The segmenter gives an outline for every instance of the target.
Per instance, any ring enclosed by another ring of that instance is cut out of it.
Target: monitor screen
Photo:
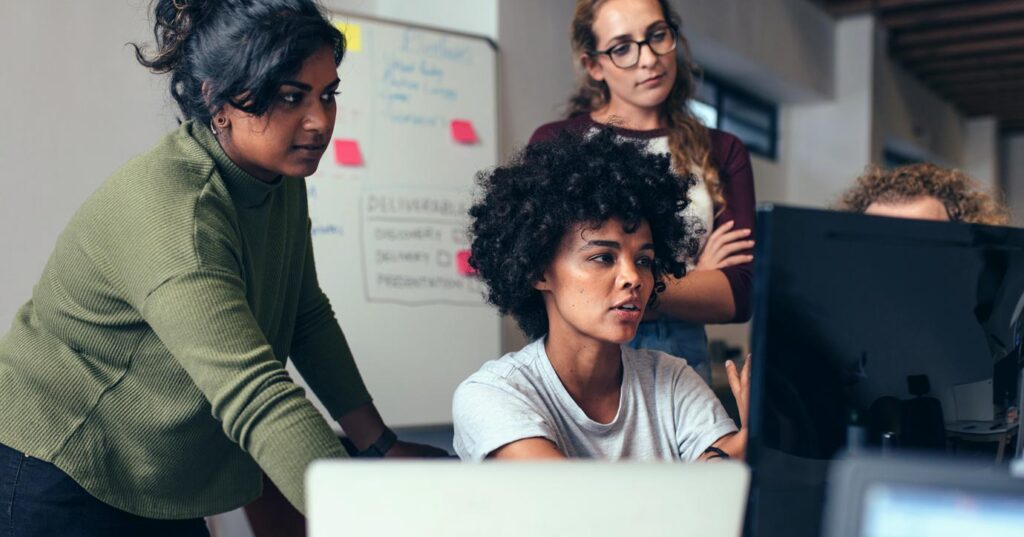
[[[957,445],[951,433],[959,427],[996,430],[1003,409],[992,402],[1004,399],[992,386],[1011,392],[1018,367],[1006,367],[1007,355],[1015,365],[1020,352],[1014,315],[1024,291],[1024,230],[896,219],[776,206],[760,208],[758,214],[752,349],[754,354],[749,455],[753,475],[748,534],[760,537],[772,535],[819,536],[829,461],[842,454],[860,449],[913,450],[958,456],[973,451]]]
[[[997,536],[1018,534],[1024,527],[1024,497],[950,489],[940,489],[908,485],[876,484],[868,490],[864,501],[861,537],[955,537],[988,535]]]

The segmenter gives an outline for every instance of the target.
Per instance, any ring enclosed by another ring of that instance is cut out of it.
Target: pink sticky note
[[[346,139],[336,139],[334,142],[334,148],[335,160],[337,164],[345,166],[363,166],[363,160],[358,141]]]
[[[473,144],[478,141],[472,122],[468,120],[459,119],[451,120],[451,134],[453,139],[457,142],[463,144]]]
[[[463,275],[470,276],[474,275],[478,272],[469,264],[469,259],[471,254],[470,250],[459,250],[456,255],[456,265],[458,273]]]

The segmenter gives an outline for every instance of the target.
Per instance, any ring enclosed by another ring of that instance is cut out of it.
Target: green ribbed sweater
[[[308,463],[317,458],[345,456],[343,448],[329,426],[287,374],[283,361],[289,357],[335,418],[370,400],[343,334],[315,276],[304,180],[284,177],[271,184],[253,178],[230,161],[208,128],[188,121],[146,153],[125,164],[86,201],[62,233],[29,302],[19,309],[10,330],[0,341],[0,442],[58,466],[98,499],[125,511],[152,518],[191,518],[226,511],[249,502],[261,493],[261,467],[292,503],[303,510],[303,475]]]

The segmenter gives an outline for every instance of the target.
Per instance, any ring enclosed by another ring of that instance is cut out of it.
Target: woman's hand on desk
[[[385,424],[375,406],[370,402],[351,411],[340,418],[339,423],[357,450],[362,451],[370,447],[387,429]],[[385,458],[434,458],[451,456],[447,451],[428,445],[396,440],[392,446],[383,454]]]

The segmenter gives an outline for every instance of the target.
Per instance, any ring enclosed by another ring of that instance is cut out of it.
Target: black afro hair
[[[470,209],[472,242],[470,262],[488,287],[487,300],[505,314],[511,314],[529,337],[538,338],[548,331],[547,315],[541,294],[533,286],[552,261],[566,233],[582,225],[600,226],[611,217],[621,218],[626,232],[633,233],[645,220],[650,227],[655,245],[655,287],[651,297],[652,305],[665,286],[661,276],[666,273],[681,277],[685,268],[678,260],[683,257],[695,257],[699,246],[692,229],[680,215],[689,203],[687,191],[695,182],[692,177],[682,178],[672,173],[668,156],[648,154],[640,145],[622,140],[609,128],[590,135],[565,132],[551,141],[527,146],[504,165],[478,174],[477,181],[481,191],[479,199]]]

